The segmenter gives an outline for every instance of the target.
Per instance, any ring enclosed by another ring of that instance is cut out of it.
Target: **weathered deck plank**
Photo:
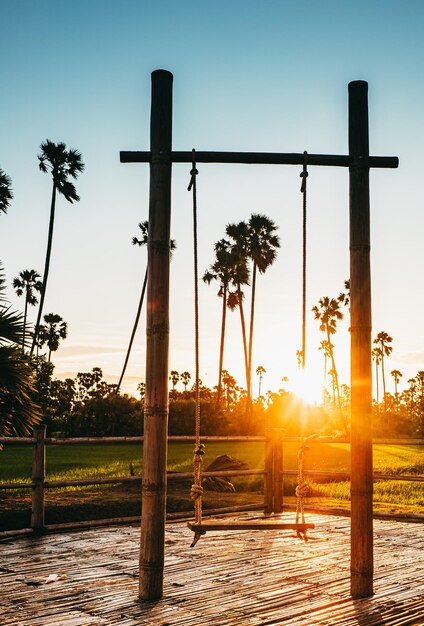
[[[161,602],[141,603],[137,602],[139,529],[134,527],[117,527],[38,537],[19,538],[0,544],[0,624],[4,626],[118,626],[257,626],[261,625],[354,626],[424,626],[424,567],[422,561],[424,538],[422,525],[399,522],[375,521],[375,596],[369,599],[352,600],[349,594],[349,519],[313,516],[316,527],[306,544],[294,537],[293,532],[234,530],[228,533],[210,531],[192,550],[189,546],[193,535],[182,522],[167,526],[165,596]],[[57,580],[46,582],[49,575],[57,575]]]

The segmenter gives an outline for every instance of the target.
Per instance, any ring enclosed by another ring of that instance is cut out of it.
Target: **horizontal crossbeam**
[[[305,160],[304,153],[265,153],[243,152],[223,152],[195,151],[196,163],[217,163],[281,165],[303,165]],[[346,155],[306,154],[307,165],[316,166],[324,166],[347,167],[354,165],[353,157]],[[399,163],[398,157],[369,156],[363,163],[363,167],[382,168],[397,168]],[[151,159],[151,153],[147,151],[120,151],[120,163],[149,163]],[[193,158],[193,151],[172,151],[170,160],[175,163],[191,163]]]

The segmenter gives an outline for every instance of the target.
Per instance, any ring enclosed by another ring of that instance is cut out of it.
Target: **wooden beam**
[[[172,74],[164,70],[156,70],[152,75],[151,132],[150,195],[149,210],[147,311],[146,386],[144,417],[143,471],[142,490],[142,517],[140,555],[139,595],[142,600],[153,600],[161,598],[163,594],[164,551],[165,541],[167,441],[168,411],[168,363],[169,341],[169,271],[170,247],[171,177],[172,123]]]
[[[187,525],[193,532],[198,532],[203,533],[209,531],[252,530],[299,530],[314,529],[315,525],[311,523],[303,524],[287,523],[280,521],[264,519],[265,520],[258,520],[246,521],[242,520],[236,521],[218,520],[208,521],[204,521],[200,524],[196,524],[192,522],[188,522]]]
[[[370,236],[369,176],[368,157],[369,149],[368,126],[368,103],[367,98],[368,86],[365,81],[356,81],[349,84],[349,152],[352,158],[350,170],[350,321],[351,345],[351,593],[354,598],[367,597],[373,595],[373,490],[372,435],[371,321]]]
[[[245,152],[228,152],[196,151],[196,163],[209,163],[283,165],[304,165],[304,153],[267,153]],[[347,167],[352,166],[352,155],[307,154],[307,165],[322,166]],[[150,163],[152,159],[151,152],[147,151],[120,151],[120,163]],[[376,168],[397,168],[399,161],[397,157],[368,156],[368,166]],[[169,157],[172,163],[192,163],[192,151],[173,151]]]

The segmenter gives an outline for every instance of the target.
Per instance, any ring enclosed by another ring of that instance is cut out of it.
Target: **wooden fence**
[[[46,445],[110,444],[143,443],[143,437],[94,437],[66,438],[46,437],[46,426],[39,426],[34,429],[32,437],[0,437],[0,444],[11,445],[33,445],[32,474],[31,482],[0,482],[0,490],[11,490],[32,489],[31,528],[20,531],[5,531],[0,534],[34,532],[40,533],[46,531],[72,527],[100,525],[113,522],[134,521],[139,518],[124,518],[45,526],[45,490],[63,487],[129,483],[135,481],[141,481],[143,475],[95,478],[72,480],[46,480]],[[299,437],[284,437],[280,429],[270,429],[265,436],[204,436],[201,441],[214,443],[225,442],[260,442],[265,444],[265,460],[264,467],[255,469],[203,472],[204,477],[264,476],[264,503],[259,505],[245,505],[209,510],[213,514],[238,511],[263,509],[266,514],[279,513],[283,512],[283,476],[297,476],[297,471],[283,469],[283,455],[284,443],[295,442],[299,443]],[[333,472],[305,470],[304,474],[313,479],[328,478],[332,480],[348,481],[351,475],[346,472]],[[413,482],[424,482],[424,476],[416,475],[397,475],[374,472],[374,480],[399,480]],[[424,440],[416,439],[374,439],[373,444],[414,445],[422,445]],[[307,445],[318,445],[324,443],[350,443],[346,438],[320,437],[309,441]],[[193,476],[192,472],[168,472],[166,480],[171,481],[185,479],[191,480]],[[194,442],[194,436],[169,436],[167,442]],[[191,514],[190,513],[168,514],[169,518]]]

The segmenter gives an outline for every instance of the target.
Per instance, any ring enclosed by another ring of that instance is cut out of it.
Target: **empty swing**
[[[302,437],[298,453],[298,484],[296,488],[297,505],[295,523],[289,523],[273,519],[226,521],[227,520],[211,520],[203,521],[202,516],[202,497],[203,493],[202,478],[204,447],[200,439],[200,404],[199,381],[199,318],[198,277],[197,228],[197,197],[196,178],[197,174],[195,150],[193,148],[191,176],[188,191],[192,191],[193,205],[193,238],[194,260],[194,297],[195,319],[195,387],[195,448],[193,460],[193,468],[194,482],[191,488],[190,494],[194,504],[194,521],[187,522],[188,528],[195,533],[190,547],[195,546],[200,537],[210,531],[253,530],[294,530],[300,539],[307,541],[307,530],[316,527],[311,523],[306,523],[304,511],[304,498],[308,495],[309,487],[304,479],[304,453],[307,448],[307,440]],[[299,363],[303,370],[305,366],[306,290],[306,180],[308,175],[307,168],[307,154],[305,150],[303,168],[300,175],[302,179],[301,190],[303,198],[303,252],[302,325],[302,349],[299,353]]]

